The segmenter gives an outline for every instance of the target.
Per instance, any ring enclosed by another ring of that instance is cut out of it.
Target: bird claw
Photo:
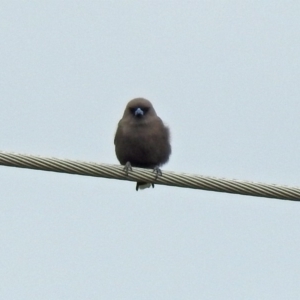
[[[153,169],[153,173],[155,173],[155,180],[157,180],[158,176],[162,176],[162,172],[160,168],[157,166]]]
[[[127,177],[130,170],[131,171],[132,171],[132,167],[130,162],[128,161],[125,165],[123,169],[125,171],[126,175]]]

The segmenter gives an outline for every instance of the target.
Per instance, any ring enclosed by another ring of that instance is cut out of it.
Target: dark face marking
[[[130,108],[130,111],[132,115],[138,118],[141,118],[142,117],[148,112],[149,108],[147,107],[132,107],[134,108]]]

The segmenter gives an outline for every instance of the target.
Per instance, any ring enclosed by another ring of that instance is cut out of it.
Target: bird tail
[[[137,182],[136,187],[136,191],[140,190],[138,189],[142,190],[148,188],[150,188],[152,184],[153,189],[154,188],[154,184],[152,183],[141,182]]]

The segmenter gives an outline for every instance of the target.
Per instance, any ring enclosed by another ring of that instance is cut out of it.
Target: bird
[[[156,174],[156,178],[163,175],[162,174],[160,167],[168,161],[171,154],[170,135],[170,130],[157,115],[155,110],[151,102],[144,98],[135,98],[128,102],[122,117],[118,124],[114,140],[116,156],[122,166],[124,164],[124,170],[128,176],[128,171],[132,171],[132,167],[146,168],[153,169]],[[154,183],[141,182],[137,182],[136,187],[136,191],[144,189],[152,186],[154,189]]]

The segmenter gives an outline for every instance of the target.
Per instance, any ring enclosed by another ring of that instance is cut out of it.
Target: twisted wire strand
[[[152,170],[137,168],[133,167],[133,171],[130,171],[127,177],[122,166],[118,165],[102,164],[91,162],[74,161],[74,160],[45,157],[4,152],[0,152],[0,165],[23,168],[57,172],[81,175],[99,177],[122,180],[150,182],[157,184],[212,191],[263,197],[289,200],[300,201],[300,188],[259,183],[203,176],[165,171],[163,172],[163,176],[159,176],[155,181],[155,175]]]

